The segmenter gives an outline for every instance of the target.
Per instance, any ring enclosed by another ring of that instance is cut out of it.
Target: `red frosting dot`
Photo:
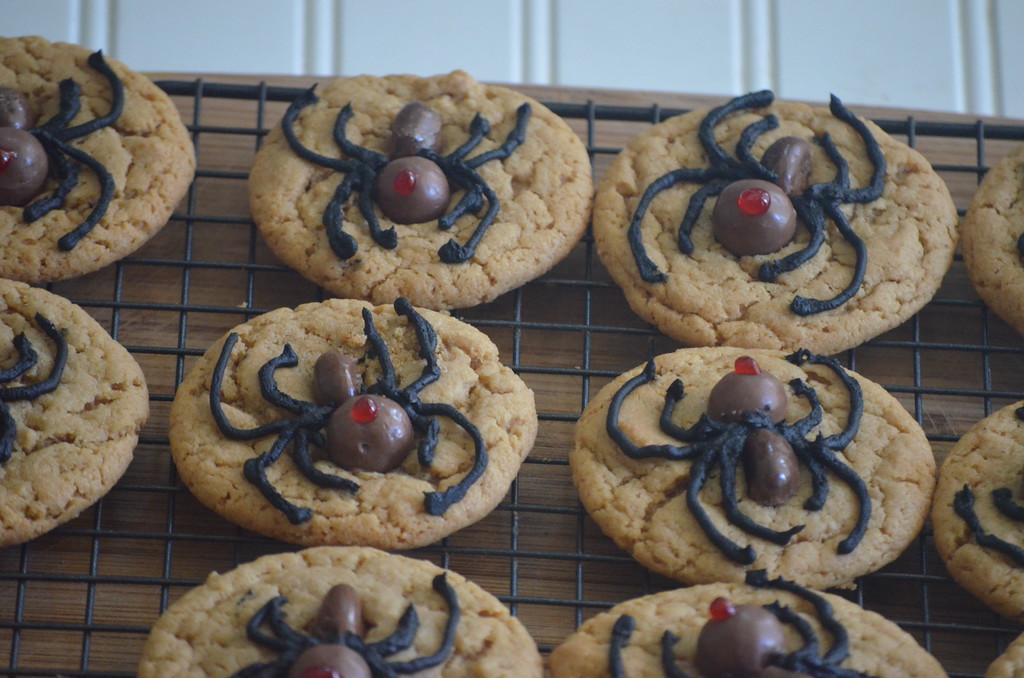
[[[712,601],[709,607],[709,614],[712,620],[717,621],[722,621],[730,618],[735,615],[735,608],[729,600],[723,597],[718,597]]]
[[[397,173],[393,181],[393,188],[397,194],[405,196],[411,195],[415,190],[417,182],[417,176],[412,170],[404,170]]]
[[[371,399],[367,397],[360,397],[354,404],[350,414],[351,418],[356,422],[362,424],[367,424],[373,422],[377,417],[378,408],[375,402]]]
[[[737,199],[737,207],[744,213],[750,216],[757,216],[765,214],[769,209],[771,205],[771,196],[767,191],[759,188],[751,188],[741,192]]]
[[[736,374],[747,375],[761,375],[761,370],[758,364],[752,357],[745,356],[737,358],[734,364],[734,371]]]
[[[0,148],[0,174],[6,171],[9,165],[13,163],[17,158],[17,154],[14,152]]]
[[[339,672],[327,667],[314,666],[305,669],[301,674],[301,678],[345,678],[345,676]]]

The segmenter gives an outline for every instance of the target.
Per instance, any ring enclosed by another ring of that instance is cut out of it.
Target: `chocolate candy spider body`
[[[317,153],[302,144],[294,132],[294,123],[304,108],[318,101],[311,88],[290,105],[282,120],[282,132],[292,150],[305,161],[345,174],[325,209],[323,220],[329,245],[339,259],[348,260],[354,256],[358,247],[354,237],[343,230],[345,204],[354,194],[358,194],[356,204],[375,243],[389,250],[398,246],[395,228],[383,229],[374,209],[374,195],[379,191],[378,180],[389,166],[404,159],[389,160],[387,155],[354,144],[346,137],[346,125],[353,115],[352,104],[346,104],[338,114],[333,130],[333,138],[344,157],[334,158]],[[433,148],[436,132],[410,157],[428,161],[440,170],[448,182],[466,190],[453,209],[447,211],[447,197],[437,197],[432,191],[429,199],[433,206],[421,221],[431,221],[436,218],[438,229],[449,230],[462,216],[487,208],[466,243],[449,240],[438,252],[441,261],[451,264],[463,263],[472,258],[479,243],[499,212],[500,204],[497,195],[476,170],[488,161],[505,159],[524,141],[531,112],[529,102],[517,108],[515,125],[501,146],[472,157],[467,157],[490,131],[490,123],[478,114],[471,121],[468,139],[451,153],[443,156]],[[395,180],[399,195],[407,195],[414,190],[408,179],[389,177],[386,184],[389,188]],[[391,218],[402,223],[413,223],[417,220],[398,208]],[[404,141],[397,141],[394,145],[408,148]],[[403,140],[411,135],[398,133]],[[436,186],[438,181],[431,179],[430,186]]]
[[[313,463],[310,446],[326,447],[325,436],[322,432],[339,407],[337,401],[321,404],[300,400],[279,391],[274,375],[277,369],[298,366],[299,359],[290,345],[286,344],[280,355],[267,361],[259,370],[259,383],[262,396],[270,403],[295,415],[249,429],[237,428],[229,422],[221,402],[224,376],[238,336],[232,332],[225,341],[211,380],[210,405],[212,416],[223,434],[232,440],[255,440],[270,436],[277,436],[268,451],[248,460],[243,467],[244,476],[293,524],[300,524],[312,519],[312,509],[297,506],[285,498],[268,479],[266,469],[278,461],[288,446],[292,447],[292,458],[299,471],[317,486],[352,493],[358,492],[359,483],[348,478],[319,470]],[[370,309],[363,309],[364,330],[370,349],[367,353],[378,361],[382,374],[376,383],[366,386],[360,380],[357,388],[366,395],[386,397],[406,412],[418,440],[417,451],[419,463],[424,467],[432,466],[440,429],[439,416],[448,419],[469,436],[473,443],[474,461],[470,470],[461,480],[442,491],[424,493],[424,508],[430,515],[443,515],[451,505],[461,500],[483,474],[488,462],[486,446],[479,429],[451,404],[420,401],[420,391],[440,377],[441,372],[435,353],[437,340],[435,331],[407,300],[399,298],[394,306],[398,314],[407,318],[413,327],[425,365],[420,376],[410,384],[399,387],[386,343],[377,330]],[[360,400],[366,396],[357,396],[351,400]]]

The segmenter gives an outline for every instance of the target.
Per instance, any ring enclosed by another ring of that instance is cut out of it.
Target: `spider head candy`
[[[252,664],[235,673],[232,678],[390,678],[419,672],[442,664],[453,653],[455,632],[461,615],[458,597],[448,583],[444,573],[433,578],[432,588],[443,597],[448,607],[448,618],[445,624],[440,646],[434,654],[405,661],[388,662],[387,658],[412,646],[419,626],[418,616],[413,605],[408,606],[391,635],[376,642],[367,642],[364,638],[365,628],[358,590],[344,583],[332,587],[325,596],[311,625],[308,636],[288,626],[282,606],[288,601],[282,596],[271,599],[249,621],[245,630],[250,640],[279,653],[278,658],[272,662]],[[260,629],[264,625],[269,626],[271,635]]]
[[[22,206],[39,194],[45,183],[48,174],[49,164],[45,149],[31,133],[12,127],[0,127],[0,205]]]
[[[785,654],[785,639],[783,625],[773,614],[761,606],[751,605],[733,605],[726,597],[715,598],[709,607],[709,619],[700,632],[697,643],[696,663],[702,674],[711,678],[722,676],[760,676],[765,668],[772,662]]]

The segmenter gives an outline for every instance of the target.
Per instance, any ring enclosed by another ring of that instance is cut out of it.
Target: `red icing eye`
[[[769,209],[771,205],[771,195],[766,191],[759,188],[751,188],[742,192],[737,199],[737,207],[745,214],[751,216],[757,216],[765,214]]]
[[[747,375],[761,375],[761,369],[753,358],[748,356],[742,356],[735,361],[734,366],[734,371],[736,374]]]
[[[17,154],[11,151],[4,149],[0,149],[0,175],[8,168],[8,166],[17,159]]]
[[[344,675],[334,670],[327,667],[309,667],[302,672],[300,678],[345,678]]]
[[[415,173],[410,170],[404,170],[395,175],[393,182],[393,188],[397,194],[405,196],[411,195],[415,190],[417,182],[417,177]]]
[[[377,417],[378,408],[375,402],[371,398],[363,397],[354,403],[350,415],[354,422],[362,424],[367,424],[373,422]]]
[[[709,612],[710,618],[714,621],[723,621],[732,617],[735,615],[735,609],[732,603],[727,599],[723,597],[718,597],[712,601],[709,607]]]

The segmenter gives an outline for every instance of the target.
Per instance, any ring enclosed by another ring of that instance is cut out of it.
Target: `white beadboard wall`
[[[1016,86],[1024,72],[1024,2],[1018,0],[529,0],[0,0],[0,35],[36,34],[103,50],[139,71],[335,75],[406,72],[426,75],[461,68],[489,81],[730,94],[771,87],[781,97],[824,101],[832,91],[849,103],[1024,117],[1024,89]]]

